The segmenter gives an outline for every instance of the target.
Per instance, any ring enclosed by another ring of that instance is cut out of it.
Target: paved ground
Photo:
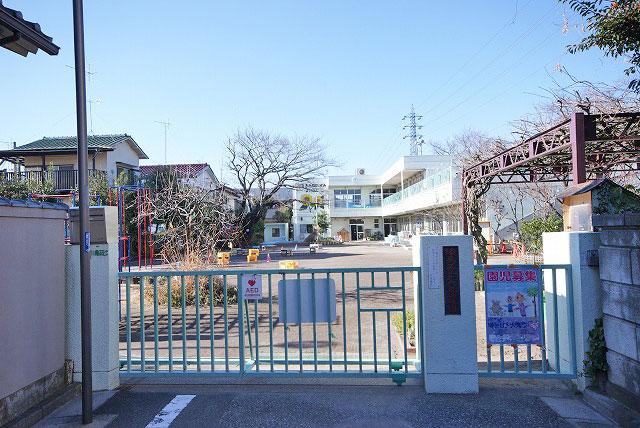
[[[481,381],[481,392],[476,395],[427,395],[420,386],[262,385],[124,385],[114,396],[98,395],[94,426],[125,427],[163,426],[182,427],[204,426],[217,427],[393,427],[465,427],[482,426],[501,427],[520,426],[543,427],[584,426],[613,426],[610,422],[598,414],[576,397],[566,384],[556,381],[509,381],[493,379]],[[79,407],[77,402],[58,411],[43,422],[40,426],[72,425],[78,422]]]

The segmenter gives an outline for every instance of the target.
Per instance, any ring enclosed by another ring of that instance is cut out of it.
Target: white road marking
[[[195,395],[177,395],[162,409],[146,427],[147,428],[165,428],[170,426],[173,421],[180,413],[195,397]]]

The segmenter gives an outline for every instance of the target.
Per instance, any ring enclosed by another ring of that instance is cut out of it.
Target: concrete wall
[[[65,261],[64,228],[65,209],[0,206],[0,229],[4,243],[0,248],[0,290],[2,294],[0,301],[0,426],[45,398],[48,392],[64,384],[65,340],[65,278],[64,265]]]
[[[593,217],[593,226],[600,231],[601,246],[599,250],[600,275],[602,287],[603,314],[606,345],[608,349],[607,360],[609,365],[608,380],[631,396],[636,403],[640,402],[640,213],[627,213],[618,215],[602,215]]]

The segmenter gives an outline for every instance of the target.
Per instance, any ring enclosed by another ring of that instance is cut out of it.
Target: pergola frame
[[[467,193],[477,187],[486,189],[493,184],[505,184],[547,182],[559,182],[579,184],[612,172],[630,172],[640,170],[640,112],[593,115],[575,112],[570,119],[565,120],[490,158],[464,169],[462,176],[463,230],[468,233],[466,206]]]

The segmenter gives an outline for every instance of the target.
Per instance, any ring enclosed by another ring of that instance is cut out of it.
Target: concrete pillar
[[[420,267],[421,287],[414,287],[414,306],[416,310],[416,319],[422,321],[416,325],[416,347],[423,346],[423,372],[426,391],[430,393],[478,393],[478,371],[476,349],[476,321],[475,300],[473,283],[472,236],[437,236],[415,236],[413,243],[413,264]]]
[[[601,290],[597,257],[594,257],[600,245],[599,232],[554,232],[543,234],[544,264],[571,264],[573,293],[574,331],[570,333],[567,315],[568,304],[567,299],[567,279],[562,271],[558,269],[556,289],[558,306],[558,349],[556,349],[553,322],[554,313],[552,272],[548,270],[544,273],[545,295],[545,331],[547,355],[551,368],[556,369],[556,352],[560,358],[560,368],[562,372],[571,372],[570,334],[574,334],[576,347],[576,361],[578,374],[583,371],[583,361],[589,348],[588,334],[594,325],[594,320],[602,315]],[[578,376],[576,382],[578,389],[582,391],[586,386],[585,376]]]
[[[97,391],[115,389],[119,384],[119,363],[118,276],[117,207],[92,207],[90,211],[91,235],[91,283],[92,339],[93,389]],[[66,281],[66,357],[73,361],[73,381],[80,382],[82,373],[80,323],[80,279],[79,256],[81,245],[74,243],[72,230],[72,244],[66,247],[66,261],[65,265]],[[104,216],[100,213],[104,209]],[[103,221],[103,225],[98,224]]]

